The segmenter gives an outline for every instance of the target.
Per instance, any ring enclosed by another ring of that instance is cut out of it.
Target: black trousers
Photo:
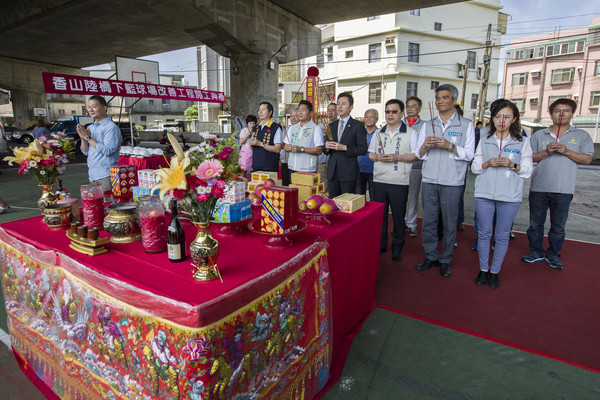
[[[389,232],[388,225],[388,215],[390,208],[392,212],[393,227],[392,232],[392,251],[400,253],[404,247],[405,237],[405,216],[409,189],[409,185],[397,185],[375,182],[373,184],[373,201],[382,203],[384,204],[381,236],[381,248],[387,248]]]
[[[328,180],[329,190],[329,196],[333,198],[338,196],[344,193],[355,193],[356,185],[356,180],[348,181],[341,181],[335,176],[333,180]]]

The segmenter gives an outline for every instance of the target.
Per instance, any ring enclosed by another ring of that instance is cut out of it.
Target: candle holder
[[[140,222],[142,239],[142,245],[146,253],[160,253],[166,251],[167,247],[167,243],[165,219],[165,209],[163,204],[158,196],[140,196],[138,204],[138,213],[140,218]]]

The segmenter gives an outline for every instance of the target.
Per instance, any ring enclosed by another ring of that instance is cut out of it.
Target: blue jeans
[[[565,236],[565,227],[573,194],[537,192],[530,191],[529,196],[530,218],[530,226],[527,231],[529,242],[530,253],[541,257],[545,254],[548,259],[559,259]],[[550,228],[548,235],[549,246],[545,253],[543,248],[544,226],[548,209],[550,209]]]
[[[493,234],[495,241],[495,248],[491,268],[491,272],[495,274],[499,273],[508,248],[511,227],[520,206],[520,202],[505,202],[475,197],[475,203],[476,211],[478,218],[478,253],[480,266],[480,270],[485,271],[490,270],[489,263],[490,243]],[[496,217],[494,224],[494,215]]]
[[[369,196],[369,200],[373,202],[373,173],[369,173],[359,172],[359,173],[356,185],[356,194],[365,195],[368,187]]]

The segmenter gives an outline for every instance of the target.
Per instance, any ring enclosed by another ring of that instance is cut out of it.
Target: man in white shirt
[[[289,127],[284,139],[284,149],[288,155],[288,167],[291,181],[291,174],[295,172],[316,172],[318,155],[322,153],[322,147],[324,144],[324,138],[322,128],[315,123],[312,119],[313,108],[311,103],[306,100],[301,100],[298,107],[298,114],[299,122]]]

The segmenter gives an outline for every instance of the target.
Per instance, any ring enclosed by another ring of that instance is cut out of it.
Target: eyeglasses
[[[385,110],[385,114],[396,114],[400,112],[400,110],[392,109],[394,110]]]

